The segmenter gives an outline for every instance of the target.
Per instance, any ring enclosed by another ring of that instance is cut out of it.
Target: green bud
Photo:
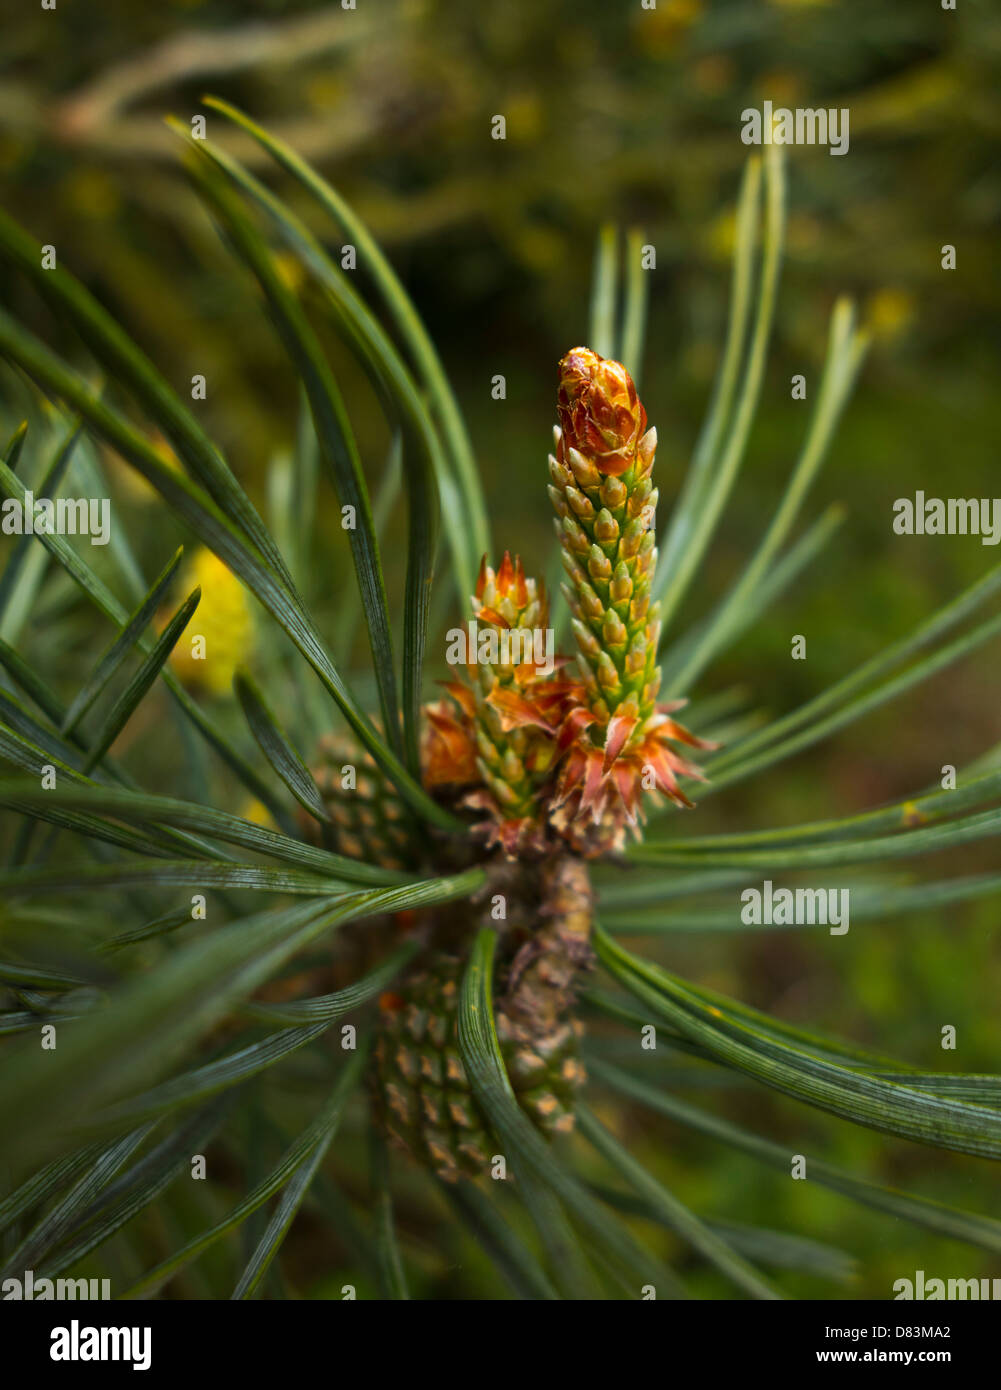
[[[585,457],[575,448],[571,447],[568,451],[568,457],[571,468],[579,486],[589,488],[598,486],[601,482],[602,475],[594,463]]]
[[[624,560],[620,560],[616,566],[609,590],[610,599],[613,603],[620,604],[626,602],[630,597],[633,591],[633,580],[628,567]]]
[[[649,593],[645,591],[636,595],[630,604],[628,615],[628,624],[632,627],[645,620],[649,607]]]
[[[602,625],[602,637],[607,647],[616,648],[624,647],[628,637],[627,629],[613,609],[607,609]]]
[[[563,595],[573,616],[580,619],[583,615],[583,611],[575,587],[561,581],[560,588]]]
[[[500,767],[500,753],[480,728],[475,731],[475,743],[480,754],[480,758],[489,766]]]
[[[573,482],[573,476],[570,471],[553,456],[549,454],[548,458],[549,470],[552,483],[562,491]]]
[[[603,481],[600,490],[600,499],[604,506],[613,510],[619,509],[627,499],[628,491],[621,478],[609,475]]]
[[[594,525],[594,534],[597,541],[604,545],[614,543],[619,538],[619,526],[615,519],[607,508],[603,508],[597,515]]]
[[[601,697],[598,684],[585,656],[579,652],[576,658],[576,665],[578,673],[587,693],[587,702],[590,708],[594,710],[595,702]]]
[[[605,604],[589,583],[584,580],[578,587],[578,593],[581,607],[588,618],[596,619],[601,617],[605,610]]]
[[[597,544],[592,544],[589,549],[587,568],[592,579],[601,580],[608,580],[612,574],[612,563]]]
[[[515,790],[501,777],[489,773],[485,779],[497,801],[502,806],[513,807],[519,804],[520,798],[519,793]]]
[[[501,772],[505,780],[509,783],[516,783],[522,780],[525,773],[524,765],[513,749],[509,748],[503,756]]]
[[[628,559],[635,557],[639,552],[643,538],[646,532],[639,520],[634,518],[628,524],[622,534],[619,544],[619,553],[621,558]]]
[[[625,667],[627,675],[634,675],[642,671],[645,665],[648,647],[647,639],[644,631],[635,635],[625,658]]]
[[[588,498],[576,488],[571,486],[566,489],[566,498],[578,517],[585,521],[589,521],[595,517],[595,508]]]
[[[586,657],[593,658],[597,657],[601,649],[598,640],[584,623],[576,619],[572,619],[571,625],[581,651]]]
[[[635,485],[630,493],[627,505],[627,515],[631,518],[639,517],[652,490],[652,485],[649,478],[645,478]]]
[[[597,676],[600,686],[612,695],[620,688],[620,679],[618,671],[610,656],[604,651],[599,654],[597,665]]]
[[[563,536],[566,544],[572,552],[582,556],[588,554],[591,548],[591,544],[586,534],[579,524],[571,516],[565,516],[561,522]]]

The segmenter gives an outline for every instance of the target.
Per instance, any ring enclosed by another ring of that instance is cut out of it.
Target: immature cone
[[[419,857],[406,807],[392,783],[387,779],[370,754],[347,735],[329,734],[320,739],[310,770],[330,818],[330,825],[324,826],[303,810],[298,817],[306,838],[337,853],[391,869],[405,869],[415,866]]]
[[[626,824],[637,825],[642,790],[659,790],[681,805],[692,805],[678,786],[678,775],[702,776],[670,746],[677,741],[701,748],[713,747],[692,735],[669,715],[685,702],[657,705],[661,677],[656,655],[660,633],[659,605],[650,601],[656,561],[655,526],[658,495],[651,481],[657,438],[626,368],[585,348],[574,348],[560,362],[555,456],[550,456],[551,495],[568,583],[561,586],[571,609],[583,689],[580,707],[570,714],[560,734],[561,767],[552,822],[582,853],[595,854],[622,845]]]
[[[577,979],[589,965],[590,893],[584,863],[565,855],[538,868],[535,930],[514,933],[502,944],[508,958],[500,971],[494,1004],[497,1033],[507,1073],[519,1105],[545,1137],[573,1129],[573,1105],[587,1074],[576,1056],[581,1027],[570,1015]],[[387,1134],[445,1180],[486,1173],[499,1144],[471,1089],[457,1045],[457,1010],[464,960],[455,952],[438,951],[397,989],[382,996],[372,1079],[376,1111]]]
[[[476,830],[488,845],[499,845],[508,855],[541,849],[544,820],[540,794],[552,776],[556,734],[571,688],[555,674],[547,601],[543,586],[525,575],[520,559],[506,552],[496,573],[483,559],[472,604],[473,619],[454,645],[455,660],[466,657],[466,680],[446,683],[454,708],[445,702],[427,709],[428,731],[425,747],[425,783],[430,787],[479,785],[462,797],[461,805],[486,814]]]

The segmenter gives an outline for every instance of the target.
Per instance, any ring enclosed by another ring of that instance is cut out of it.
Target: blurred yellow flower
[[[275,821],[267,807],[258,798],[248,797],[241,807],[239,813],[241,818],[253,824],[271,829],[275,828]]]
[[[197,585],[202,591],[199,606],[171,655],[170,665],[185,684],[215,695],[226,693],[230,689],[235,673],[251,656],[255,639],[255,624],[247,592],[232,571],[210,550],[200,547],[184,573],[183,593],[187,594]],[[161,630],[169,619],[169,613],[163,609],[156,620]]]

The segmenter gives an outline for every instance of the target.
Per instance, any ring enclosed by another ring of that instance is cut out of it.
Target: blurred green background
[[[55,13],[29,6],[6,30],[0,64],[0,169],[6,206],[98,294],[180,388],[198,371],[210,382],[202,418],[259,497],[268,459],[292,445],[297,408],[295,379],[246,280],[236,273],[185,182],[165,113],[189,120],[206,90],[223,95],[290,140],[335,182],[383,242],[434,335],[464,408],[484,480],[495,538],[541,571],[551,547],[544,475],[558,357],[586,337],[590,272],[599,225],[639,226],[656,250],[641,394],[660,435],[661,514],[668,513],[709,397],[725,325],[735,193],[747,151],[739,138],[741,109],[761,104],[848,107],[851,150],[839,159],[820,147],[791,150],[787,254],[762,407],[736,493],[686,617],[695,618],[723,589],[765,525],[798,448],[822,362],[830,308],[840,292],[854,296],[875,340],[806,518],[842,499],[850,517],[813,573],[707,674],[704,691],[742,683],[767,710],[788,710],[868,658],[998,561],[997,551],[965,537],[895,537],[892,500],[908,496],[997,496],[1001,298],[996,236],[1001,219],[1001,11],[988,3],[848,0],[658,0],[658,5],[548,0],[471,7],[465,0],[359,0],[353,12],[334,4],[103,1],[99,7],[61,0]],[[860,925],[843,938],[750,932],[664,946],[671,966],[757,1005],[936,1069],[998,1070],[1001,969],[997,904],[984,902],[883,925]],[[998,649],[993,647],[755,784],[742,784],[707,804],[698,829],[747,828],[843,814],[907,794],[1001,741]],[[865,1211],[805,1183],[795,1183],[658,1120],[632,1130],[631,1146],[699,1213],[792,1229],[855,1250],[861,1263],[847,1296],[886,1298],[899,1276],[1001,1274],[998,1262]],[[985,1163],[884,1140],[748,1087],[719,1093],[722,1112],[790,1145],[917,1192],[996,1214],[996,1186]],[[359,371],[332,343],[363,450],[377,478],[388,439]],[[124,502],[153,573],[174,533],[136,493]],[[2,272],[0,294],[53,342],[62,340],[44,308]],[[927,867],[938,877],[990,866],[990,849]],[[209,134],[259,168],[255,152],[210,114]],[[958,1027],[958,1051],[942,1055],[938,1035],[946,1022]],[[808,403],[790,400],[790,376],[807,375]],[[792,634],[807,636],[808,660],[790,660]],[[957,270],[941,269],[942,244],[957,246]],[[506,116],[507,140],[490,140],[493,115]],[[495,373],[507,377],[507,400],[490,398]],[[344,568],[331,562],[330,607]],[[314,211],[284,192],[321,234]],[[11,429],[18,393],[6,378]]]

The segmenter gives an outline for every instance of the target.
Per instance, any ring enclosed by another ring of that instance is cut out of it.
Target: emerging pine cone
[[[455,708],[445,703],[428,709],[429,733],[426,749],[425,783],[430,787],[476,785],[462,796],[459,805],[483,816],[474,830],[488,847],[499,846],[509,855],[542,851],[545,841],[543,790],[550,783],[556,754],[555,733],[576,687],[558,678],[546,596],[542,584],[526,576],[520,559],[506,552],[496,573],[483,559],[472,606],[473,619],[465,629],[454,631],[454,659],[465,657],[467,679],[445,685]]]
[[[556,529],[569,582],[561,586],[572,613],[583,696],[564,724],[559,741],[563,758],[551,816],[553,826],[580,852],[591,856],[621,847],[626,825],[637,826],[642,790],[660,791],[682,806],[692,804],[678,786],[679,774],[701,779],[700,770],[677,753],[672,743],[711,748],[670,717],[685,701],[657,705],[661,677],[656,655],[660,634],[659,605],[650,601],[656,563],[655,528],[658,494],[651,481],[657,440],[627,369],[585,348],[574,348],[560,362],[555,456],[550,455],[550,496],[557,514]]]

